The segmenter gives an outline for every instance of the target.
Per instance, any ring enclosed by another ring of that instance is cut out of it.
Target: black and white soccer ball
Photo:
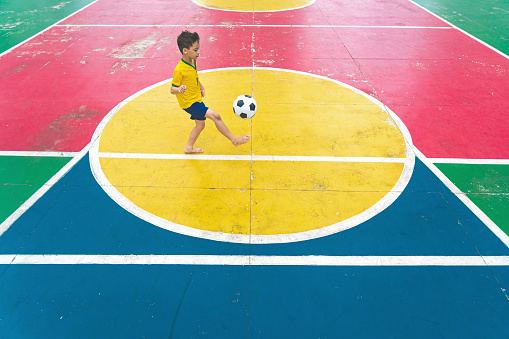
[[[257,104],[254,98],[248,95],[239,95],[235,100],[233,104],[233,110],[235,114],[239,117],[243,119],[249,119],[253,117],[256,112],[257,108]]]

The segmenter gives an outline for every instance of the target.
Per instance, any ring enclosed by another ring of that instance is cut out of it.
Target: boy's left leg
[[[203,153],[203,150],[200,148],[194,148],[194,144],[198,138],[201,132],[205,127],[205,121],[203,120],[195,120],[196,125],[191,132],[189,138],[187,145],[185,147],[184,151],[186,154],[199,153]]]
[[[217,129],[236,146],[238,146],[248,142],[250,140],[250,136],[249,135],[245,135],[238,137],[237,137],[231,133],[218,113],[210,109],[209,108],[205,116],[205,117],[211,119],[215,124]]]

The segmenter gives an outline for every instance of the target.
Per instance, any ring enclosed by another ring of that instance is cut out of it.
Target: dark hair
[[[178,46],[181,53],[183,53],[183,49],[185,48],[190,49],[194,43],[198,41],[199,43],[199,36],[197,32],[192,33],[186,30],[187,31],[184,31],[178,36],[177,41]]]

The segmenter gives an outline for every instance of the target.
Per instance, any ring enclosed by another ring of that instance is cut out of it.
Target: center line
[[[129,153],[113,153],[99,152],[99,158],[142,159],[173,160],[225,160],[248,161],[291,161],[340,162],[356,162],[379,163],[405,163],[406,158],[372,157],[341,157],[319,156],[296,156],[244,155],[218,155],[168,154]]]

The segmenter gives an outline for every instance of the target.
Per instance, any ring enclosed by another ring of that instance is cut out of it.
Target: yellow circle
[[[314,232],[312,237],[329,234],[340,229],[320,233],[322,229],[348,221],[353,218],[367,219],[364,214],[374,215],[379,204],[390,196],[397,185],[404,186],[409,179],[406,141],[392,117],[374,99],[352,88],[332,80],[303,73],[272,69],[224,69],[200,73],[200,81],[206,88],[205,104],[220,113],[228,128],[236,135],[251,134],[251,142],[236,148],[218,131],[209,119],[195,146],[205,149],[204,155],[184,155],[183,150],[194,123],[178,105],[175,97],[170,94],[170,81],[154,86],[119,108],[102,130],[96,153],[90,152],[96,163],[95,174],[100,173],[103,187],[110,187],[122,199],[133,206],[130,210],[141,217],[144,213],[155,217],[155,224],[167,222],[178,227],[172,230],[198,236],[213,238],[210,234],[233,235],[226,241],[247,242],[242,236],[258,237],[259,242],[287,242],[273,237],[266,241],[262,237]],[[232,103],[239,94],[252,94],[258,102],[258,111],[252,120],[238,119],[232,111]]]
[[[256,0],[258,1],[248,0],[192,0],[197,4],[208,8],[235,11],[253,11],[257,12],[272,11],[278,11],[301,8],[311,4],[316,0],[280,0],[276,1],[272,0]]]

